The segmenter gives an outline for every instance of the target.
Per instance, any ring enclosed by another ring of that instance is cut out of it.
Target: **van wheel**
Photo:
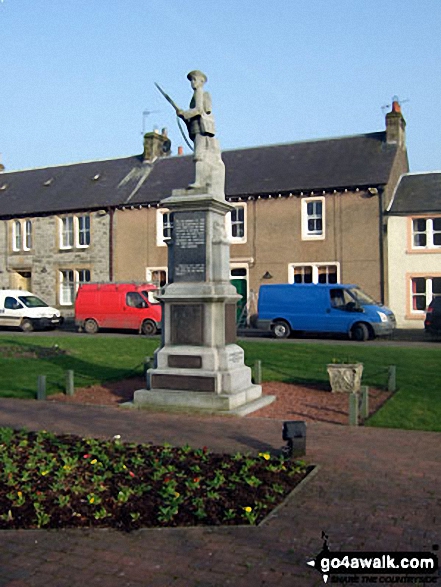
[[[357,340],[355,341],[363,342],[369,339],[369,332],[368,328],[365,324],[361,323],[357,323],[359,324],[354,325],[352,329],[352,339]]]
[[[287,322],[280,320],[273,323],[272,329],[275,337],[281,339],[289,337],[291,330],[289,324]]]
[[[146,320],[142,323],[141,330],[142,334],[147,335],[152,335],[156,334],[157,328],[155,324],[155,323],[150,320]]]
[[[84,324],[84,331],[89,334],[95,334],[97,333],[99,328],[97,323],[95,320],[91,319],[87,319]]]
[[[26,319],[24,320],[23,320],[20,326],[20,327],[23,332],[32,332],[34,329],[34,327],[31,321],[32,320]]]

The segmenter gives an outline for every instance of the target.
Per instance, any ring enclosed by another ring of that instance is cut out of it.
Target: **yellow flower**
[[[245,506],[247,507],[243,507],[244,511],[248,513],[252,512],[252,508],[249,506]]]
[[[180,495],[180,493],[178,492],[176,492],[174,493],[175,497],[179,497]]]
[[[64,465],[63,468],[64,470],[69,471],[71,470],[71,467],[68,465]]]
[[[94,503],[95,499],[96,498],[92,497],[89,499],[89,503]]]
[[[23,495],[21,491],[18,491],[17,494],[20,499],[22,496]]]
[[[91,462],[91,464],[96,464],[97,463],[97,459],[93,459]]]
[[[47,471],[42,471],[41,474],[43,476],[47,475],[49,472],[50,471],[45,470]]]
[[[259,457],[260,456],[266,460],[269,460],[270,458],[270,454],[268,453],[259,453]]]

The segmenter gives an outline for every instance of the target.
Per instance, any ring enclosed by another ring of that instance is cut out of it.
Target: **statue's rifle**
[[[188,146],[192,151],[194,150],[192,146],[185,135],[183,130],[179,119],[178,112],[180,109],[170,96],[155,82],[154,82],[156,87],[163,96],[171,105],[174,108],[177,115],[177,123],[180,131],[185,141]]]

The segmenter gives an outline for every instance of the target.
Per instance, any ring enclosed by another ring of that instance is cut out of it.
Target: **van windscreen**
[[[349,292],[356,301],[361,305],[380,305],[373,298],[358,288],[352,288],[348,290]]]
[[[43,307],[48,307],[48,305],[43,301],[37,297],[35,296],[18,296],[18,298],[25,306],[30,308]]]

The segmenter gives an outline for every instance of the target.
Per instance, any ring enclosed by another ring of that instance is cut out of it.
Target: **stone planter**
[[[355,363],[353,364],[328,364],[327,369],[329,376],[331,388],[332,392],[344,392],[348,393],[360,391],[361,381],[363,369],[363,363]]]

